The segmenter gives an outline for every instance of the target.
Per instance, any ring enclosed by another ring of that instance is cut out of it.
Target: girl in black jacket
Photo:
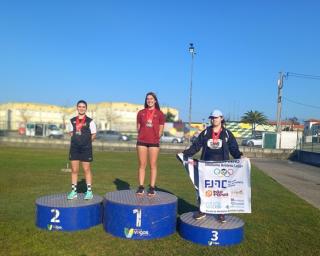
[[[195,141],[189,148],[182,152],[184,156],[185,160],[194,155],[202,149],[201,155],[200,159],[206,161],[222,161],[230,159],[229,154],[233,155],[233,158],[237,159],[241,158],[242,154],[239,150],[238,144],[232,132],[224,127],[224,120],[222,112],[219,110],[214,110],[209,117],[212,125],[208,127],[203,131],[200,134]],[[203,219],[207,215],[199,210],[199,211],[194,214],[194,219]],[[217,215],[220,222],[225,222],[225,218],[223,214]],[[200,198],[197,192],[198,198],[198,202],[200,206]]]

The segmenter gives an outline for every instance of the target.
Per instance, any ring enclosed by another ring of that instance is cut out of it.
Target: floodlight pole
[[[192,42],[191,44],[190,42],[189,51],[191,54],[192,59],[191,60],[191,69],[190,86],[190,93],[189,110],[189,130],[188,143],[190,146],[191,138],[191,123],[192,117],[191,119],[192,107],[192,95],[193,71],[194,61],[195,49]]]

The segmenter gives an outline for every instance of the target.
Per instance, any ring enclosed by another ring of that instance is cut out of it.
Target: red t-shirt
[[[159,133],[159,127],[160,125],[164,125],[165,121],[165,117],[161,110],[157,110],[159,109],[154,109],[152,120],[152,126],[148,125],[146,120],[152,116],[152,109],[151,111],[146,108],[141,110],[140,110],[137,115],[137,123],[140,124],[140,128],[138,132],[138,139],[136,139],[140,142],[154,144],[158,144],[160,140]]]

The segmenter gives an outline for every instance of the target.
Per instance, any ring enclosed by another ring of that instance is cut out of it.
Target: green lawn
[[[134,241],[117,238],[106,233],[101,225],[88,230],[70,233],[66,232],[51,232],[35,228],[35,201],[39,196],[63,192],[67,192],[70,188],[70,174],[61,172],[61,168],[65,167],[66,163],[67,152],[63,150],[5,148],[0,146],[0,255],[147,255],[244,255],[320,255],[320,211],[296,196],[254,167],[252,171],[252,199],[253,213],[239,215],[245,222],[245,240],[239,245],[228,247],[208,247],[200,246],[184,240],[176,233],[169,237],[161,239],[148,241]],[[136,176],[137,162],[136,153],[97,152],[93,163],[94,181],[93,189],[96,194],[103,195],[107,192],[116,190],[117,186],[122,188],[129,187],[136,188]],[[179,199],[179,214],[194,210],[195,196],[192,184],[174,155],[161,154],[159,160],[159,167],[158,186],[175,194]],[[82,172],[80,178],[84,178]]]

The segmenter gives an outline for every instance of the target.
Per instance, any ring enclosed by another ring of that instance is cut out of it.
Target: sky
[[[246,112],[251,110],[262,112],[271,120],[276,120],[277,98],[277,82],[280,71],[305,74],[320,75],[320,15],[320,1],[280,0],[207,1],[173,0],[137,0],[133,1],[111,0],[67,0],[29,1],[1,0],[0,5],[0,103],[13,102],[32,102],[68,106],[72,106],[80,99],[86,99],[89,104],[109,101],[143,104],[146,92],[152,91],[157,94],[161,106],[169,106],[179,109],[181,119],[188,122],[191,73],[191,55],[188,50],[189,43],[193,43],[196,50],[193,69],[192,121],[206,121],[209,114],[213,109],[220,109],[228,119],[237,120]],[[320,118],[320,80],[299,78],[289,75],[284,81],[282,119],[296,117],[300,120],[312,118]]]

